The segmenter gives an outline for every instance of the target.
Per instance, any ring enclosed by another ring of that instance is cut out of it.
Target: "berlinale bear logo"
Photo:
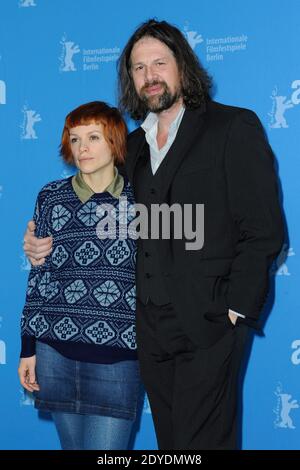
[[[285,117],[285,114],[287,110],[292,108],[300,103],[300,80],[296,80],[291,83],[291,88],[295,90],[288,99],[287,96],[279,95],[277,87],[276,86],[272,92],[271,97],[273,101],[272,109],[269,115],[271,118],[270,128],[288,128],[289,126]]]
[[[4,81],[2,80],[0,80],[0,104],[6,104],[6,85]]]

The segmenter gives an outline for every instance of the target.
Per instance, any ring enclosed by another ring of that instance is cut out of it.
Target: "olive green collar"
[[[81,172],[80,171],[72,177],[72,186],[76,194],[81,201],[83,203],[87,202],[95,193],[88,185],[84,180]],[[112,181],[103,192],[108,192],[115,198],[119,198],[123,190],[124,186],[124,180],[123,176],[119,174],[117,169],[115,166],[114,171],[114,178]]]

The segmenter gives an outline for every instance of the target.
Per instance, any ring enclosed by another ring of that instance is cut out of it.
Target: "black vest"
[[[145,305],[150,298],[152,302],[157,305],[163,305],[171,302],[170,298],[166,291],[164,275],[166,274],[162,270],[159,260],[159,248],[160,240],[150,240],[150,224],[149,222],[149,239],[138,239],[137,274],[137,296]],[[148,215],[150,212],[151,204],[161,204],[161,199],[160,194],[162,186],[162,179],[163,175],[166,170],[166,157],[161,163],[155,175],[153,175],[151,166],[149,146],[145,143],[143,151],[138,160],[135,171],[134,182],[135,194],[136,202],[144,204],[148,210]]]

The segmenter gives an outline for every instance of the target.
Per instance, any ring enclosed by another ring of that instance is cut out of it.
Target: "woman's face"
[[[101,124],[92,123],[88,125],[81,125],[71,128],[69,132],[71,149],[75,163],[79,170],[84,174],[101,173],[103,170],[114,166],[114,159],[110,148],[103,135],[103,128]]]

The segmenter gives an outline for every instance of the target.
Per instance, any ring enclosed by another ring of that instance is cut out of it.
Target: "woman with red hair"
[[[102,102],[96,101],[79,106],[67,115],[61,139],[61,154],[65,162],[76,166],[78,170],[75,176],[49,183],[38,194],[34,216],[37,237],[41,238],[51,236],[53,240],[53,249],[42,265],[32,267],[29,275],[26,299],[22,317],[22,348],[18,374],[23,387],[35,396],[35,408],[51,412],[56,426],[63,449],[127,449],[133,423],[136,416],[140,386],[140,378],[136,352],[135,331],[135,273],[136,243],[133,237],[120,237],[118,233],[121,223],[120,201],[125,202],[131,210],[134,206],[133,192],[128,180],[119,173],[116,166],[123,163],[126,150],[127,127],[118,110]],[[107,211],[114,222],[115,233],[104,233],[103,224]],[[129,210],[125,224],[129,227],[133,211]]]

